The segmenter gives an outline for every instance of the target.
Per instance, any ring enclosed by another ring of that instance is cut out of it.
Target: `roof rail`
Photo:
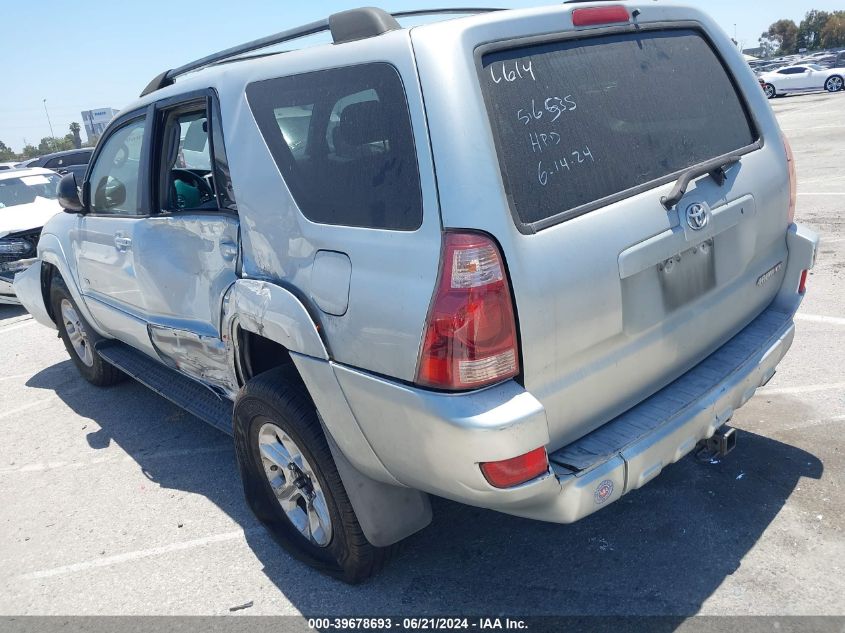
[[[396,18],[444,14],[474,14],[501,10],[496,8],[452,8],[403,11],[391,14],[375,7],[365,7],[336,13],[327,18],[261,38],[214,53],[176,68],[165,71],[156,76],[144,89],[140,95],[142,97],[174,83],[175,77],[264,48],[327,31],[331,32],[335,44],[373,37],[400,28]]]

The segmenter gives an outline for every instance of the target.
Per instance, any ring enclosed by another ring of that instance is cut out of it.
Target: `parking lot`
[[[799,317],[795,344],[775,377],[732,421],[741,432],[737,450],[721,462],[704,464],[687,457],[642,490],[571,527],[543,524],[434,499],[434,524],[408,540],[399,556],[378,577],[363,586],[351,587],[325,577],[289,557],[267,535],[244,503],[231,440],[133,381],[99,390],[80,378],[55,333],[36,324],[19,308],[0,305],[0,525],[0,613],[14,614],[222,614],[252,602],[241,614],[366,615],[720,614],[845,614],[845,287],[845,142],[845,96],[821,94],[774,100],[772,104],[795,151],[800,176],[797,218],[821,234],[822,246]]]

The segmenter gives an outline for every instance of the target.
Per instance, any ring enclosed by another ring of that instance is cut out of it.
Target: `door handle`
[[[121,251],[125,251],[130,249],[132,245],[132,239],[121,234],[117,234],[114,239],[114,243],[117,250]]]

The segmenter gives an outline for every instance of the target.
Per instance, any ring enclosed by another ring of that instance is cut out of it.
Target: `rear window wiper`
[[[741,155],[729,155],[731,156],[717,158],[691,167],[682,173],[669,195],[661,198],[661,202],[666,209],[670,210],[677,205],[685,194],[689,185],[693,180],[702,176],[708,174],[714,179],[719,186],[722,186],[726,180],[726,171],[732,166],[740,161]]]

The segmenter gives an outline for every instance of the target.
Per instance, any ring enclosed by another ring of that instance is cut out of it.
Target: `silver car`
[[[488,11],[408,28],[380,9],[352,10],[161,73],[113,122],[99,143],[84,182],[67,175],[59,188],[65,212],[44,226],[36,264],[16,276],[16,294],[39,322],[57,328],[77,368],[92,384],[110,385],[129,375],[233,436],[247,502],[274,537],[302,560],[352,583],[382,567],[397,543],[431,521],[429,494],[546,522],[571,523],[612,504],[691,452],[726,454],[735,444],[730,418],[772,375],[793,341],[794,320],[817,249],[817,236],[794,223],[795,175],[791,154],[758,82],[727,35],[699,10],[653,2],[581,3],[511,11]],[[330,31],[334,43],[277,54],[250,53],[320,31]]]

